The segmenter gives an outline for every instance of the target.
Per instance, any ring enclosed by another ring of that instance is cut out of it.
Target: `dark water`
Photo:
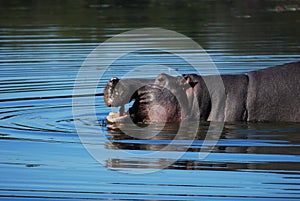
[[[141,64],[132,57],[124,58],[121,62],[118,70],[106,72],[98,85],[96,97],[96,108],[98,121],[93,121],[88,112],[78,118],[73,118],[72,97],[74,84],[78,72],[89,53],[101,43],[117,34],[137,28],[158,27],[174,30],[191,38],[200,44],[209,54],[221,73],[239,73],[300,60],[299,47],[299,30],[300,14],[298,1],[226,1],[222,2],[206,1],[154,1],[150,0],[136,1],[65,1],[65,5],[58,1],[0,1],[0,151],[0,200],[87,200],[280,200],[300,200],[300,148],[300,123],[226,123],[216,145],[204,159],[200,159],[199,154],[205,147],[203,143],[207,136],[208,123],[201,124],[194,141],[190,144],[191,136],[188,127],[185,133],[176,134],[178,130],[177,125],[169,125],[158,135],[143,140],[125,135],[120,130],[109,130],[102,122],[111,109],[104,106],[102,94],[105,82],[113,76],[119,76],[129,71],[132,66]],[[79,139],[75,127],[75,123],[89,128],[87,135],[91,135],[96,138],[95,144],[103,153],[103,164],[95,160],[87,151]],[[180,73],[186,70],[175,60],[157,52],[151,59],[176,68]],[[161,157],[147,157],[147,155],[160,150],[171,142]],[[126,128],[134,132],[145,134],[145,128]],[[124,48],[124,43],[116,43],[111,52]],[[102,72],[103,67],[91,68],[92,73]],[[140,170],[153,172],[146,174],[137,174]],[[120,151],[128,154],[123,157],[117,157]],[[173,153],[184,154],[177,160]],[[92,83],[88,80],[84,84],[89,87]],[[97,135],[99,128],[103,135]]]

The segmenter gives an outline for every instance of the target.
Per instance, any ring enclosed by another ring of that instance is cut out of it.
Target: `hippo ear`
[[[185,84],[187,84],[191,86],[193,89],[195,87],[198,82],[192,80],[189,74],[184,74],[186,75],[183,75],[185,79]]]

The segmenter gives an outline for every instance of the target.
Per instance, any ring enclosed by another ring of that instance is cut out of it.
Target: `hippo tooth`
[[[108,116],[112,117],[113,118],[119,117],[119,113],[110,112]]]

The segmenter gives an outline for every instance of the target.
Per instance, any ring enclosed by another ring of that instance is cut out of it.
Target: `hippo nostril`
[[[120,80],[116,77],[114,77],[109,80],[112,82],[118,81]]]

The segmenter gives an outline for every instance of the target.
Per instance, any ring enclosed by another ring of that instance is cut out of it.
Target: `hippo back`
[[[300,122],[300,109],[299,105],[300,101],[300,62],[296,62],[278,66],[269,68],[248,73],[249,81],[247,99],[247,103],[248,121],[287,121]]]

